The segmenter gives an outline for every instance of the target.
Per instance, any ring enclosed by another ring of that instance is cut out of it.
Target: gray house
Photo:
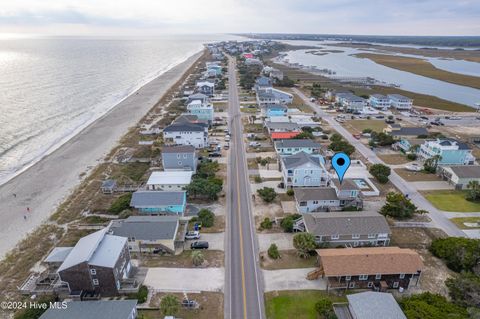
[[[107,228],[95,232],[80,239],[70,252],[66,254],[64,259],[57,271],[61,281],[67,283],[70,292],[90,292],[98,294],[102,296],[113,296],[118,294],[122,286],[122,281],[128,279],[132,268],[130,260],[130,255],[127,244],[127,238],[107,234]]]
[[[296,187],[318,187],[325,186],[328,184],[330,177],[324,165],[324,161],[322,155],[311,155],[302,151],[294,155],[286,156],[281,158],[282,171],[285,188]]]
[[[137,300],[103,300],[99,301],[72,301],[67,303],[64,308],[60,303],[58,308],[51,307],[44,313],[40,317],[40,319],[63,319],[67,318],[72,319],[90,319],[94,318],[99,319],[133,319],[137,318],[137,309],[136,311]]]
[[[283,140],[275,141],[274,146],[276,151],[280,156],[293,155],[298,154],[296,153],[303,152],[309,154],[316,154],[320,153],[321,146],[322,145],[309,139],[287,139]]]
[[[301,219],[295,222],[294,229],[298,231],[305,231],[314,235],[316,239],[317,244],[332,246],[385,246],[389,245],[391,232],[385,217],[375,212],[363,211],[357,212],[343,212],[321,213],[315,213],[303,214]]]
[[[166,146],[162,148],[162,164],[165,171],[185,170],[189,170],[195,172],[197,167],[197,158],[194,146],[190,145],[181,145],[177,146]]]
[[[359,293],[347,295],[348,302],[348,306],[344,308],[350,316],[346,318],[365,319],[407,319],[407,318],[394,298],[390,293],[368,291]],[[335,312],[339,318],[343,318],[340,313],[342,308],[342,305],[335,305],[334,308]]]
[[[195,100],[199,100],[203,103],[206,103],[208,100],[209,99],[208,96],[202,93],[195,93],[188,96],[188,99],[186,104],[188,104]]]

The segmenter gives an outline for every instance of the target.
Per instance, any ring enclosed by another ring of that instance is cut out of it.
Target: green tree
[[[272,259],[276,259],[280,258],[280,253],[279,253],[277,245],[274,243],[272,243],[268,249],[267,254],[268,252],[268,256]]]
[[[478,273],[477,267],[480,261],[480,239],[475,239],[459,237],[450,237],[435,239],[431,242],[430,250],[435,256],[444,260],[449,268],[457,272],[466,271],[471,271]]]
[[[467,272],[463,272],[459,274],[452,278],[448,278],[445,283],[449,291],[449,295],[452,299],[454,303],[463,307],[480,307],[480,277],[472,273]]]
[[[293,244],[294,246],[297,250],[298,255],[303,258],[308,258],[313,250],[316,248],[316,244],[314,235],[310,233],[299,233],[294,236],[293,240]]]
[[[342,140],[343,139],[341,135],[337,133],[335,133],[331,135],[330,140],[332,142],[337,142]]]
[[[391,145],[395,142],[394,138],[390,135],[383,132],[378,133],[376,132],[371,132],[371,139],[376,145],[385,146]]]
[[[416,206],[407,198],[403,194],[394,192],[389,192],[386,197],[386,204],[381,208],[380,212],[382,215],[400,219],[407,219],[412,217],[416,214],[421,214],[426,212],[422,210],[418,210]]]
[[[262,229],[271,229],[273,224],[273,222],[269,219],[271,218],[265,217],[263,221],[261,222],[260,227]]]
[[[467,310],[450,302],[444,297],[437,294],[433,294],[429,292],[418,294],[414,294],[409,297],[405,297],[400,301],[400,305],[405,314],[408,319],[444,319],[448,318],[453,319],[465,319],[469,318]]]
[[[270,203],[276,198],[277,194],[273,188],[268,187],[264,187],[264,188],[257,190],[258,195],[262,198],[265,202]]]
[[[286,193],[288,196],[294,196],[294,190],[292,189],[288,189]]]
[[[285,232],[293,232],[294,221],[294,217],[292,215],[288,215],[281,220],[280,225]]]
[[[472,201],[478,201],[480,198],[480,184],[479,182],[475,180],[471,180],[467,185],[468,190],[467,192],[466,199]]]
[[[198,212],[197,217],[198,215],[198,220],[202,223],[202,227],[211,227],[214,225],[215,217],[214,213],[211,211],[207,209],[202,209]]]
[[[337,133],[334,133],[330,138],[331,144],[327,147],[331,150],[335,152],[343,152],[347,154],[348,155],[352,155],[355,150],[355,148],[348,142],[344,140],[343,140],[342,136]]]
[[[438,166],[438,162],[443,158],[439,155],[435,155],[425,160],[424,165],[424,171],[426,171],[428,173],[432,173],[432,174],[436,172]]]
[[[337,318],[334,312],[333,305],[332,301],[330,299],[326,298],[321,298],[320,300],[315,303],[315,309],[318,315],[323,319],[335,319]]]
[[[205,160],[200,163],[197,168],[197,174],[199,177],[206,178],[215,176],[215,175],[219,170],[219,166],[218,162],[210,160]]]
[[[202,265],[205,259],[203,253],[199,250],[194,250],[193,252],[192,250],[191,256],[193,265],[198,267],[198,266]]]
[[[114,214],[118,214],[127,209],[130,207],[131,197],[132,199],[132,193],[126,193],[117,198],[111,205],[108,211]]]
[[[160,309],[163,315],[166,316],[173,316],[177,314],[180,308],[180,303],[178,299],[175,295],[170,294],[166,294],[161,300],[160,305]]]
[[[391,173],[391,168],[382,164],[374,164],[370,167],[369,171],[377,180],[379,183],[384,184],[388,182],[389,178],[388,178]]]
[[[204,197],[213,200],[218,200],[218,193],[220,193],[222,189],[222,180],[217,178],[212,177],[208,178],[195,177],[190,184],[185,187],[185,189],[190,197],[195,198],[200,197]]]

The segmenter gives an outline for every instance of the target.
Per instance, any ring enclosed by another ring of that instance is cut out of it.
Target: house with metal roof
[[[200,123],[189,123],[185,122],[181,123],[175,122],[170,125],[164,128],[163,133],[164,141],[167,143],[172,143],[178,145],[191,145],[197,148],[202,148],[207,147],[209,143],[208,138],[208,124],[207,126]]]
[[[319,154],[322,145],[309,139],[289,139],[287,140],[281,140],[275,141],[274,146],[276,151],[278,155],[283,156],[294,155],[300,152],[303,152],[309,154]]]
[[[185,170],[189,171],[196,172],[197,164],[197,157],[195,147],[191,145],[178,145],[176,146],[164,146],[161,151],[162,166],[165,171],[180,171]]]
[[[380,94],[372,94],[374,95],[370,95],[368,102],[369,102],[369,105],[377,109],[386,110],[390,107],[391,103],[390,104],[390,100],[387,96]]]
[[[175,253],[176,249],[184,243],[185,229],[181,225],[179,216],[131,216],[126,219],[119,220],[115,220],[110,223],[108,233],[114,235],[128,238],[128,246],[130,251],[137,252],[149,252],[159,249],[171,254]]]
[[[129,278],[132,267],[130,260],[130,255],[127,243],[127,238],[113,235],[107,234],[107,227],[101,230],[81,238],[68,254],[62,255],[65,257],[57,271],[62,282],[67,283],[70,292],[89,292],[104,296],[110,296],[117,295],[120,291],[124,280]],[[59,257],[58,252],[52,251],[46,260],[51,260],[55,254]]]
[[[392,107],[398,110],[409,110],[411,109],[413,104],[413,100],[409,98],[399,94],[389,94],[387,97],[390,99],[390,103]]]
[[[475,164],[475,158],[472,154],[472,150],[466,143],[450,138],[438,138],[434,140],[426,140],[420,147],[417,153],[422,160],[426,160],[435,156],[439,156],[438,165],[471,165]]]
[[[391,130],[390,135],[391,135],[396,138],[408,138],[422,136],[427,137],[429,133],[427,129],[424,127],[399,127],[401,128]]]
[[[376,212],[366,211],[344,211],[342,212],[318,213],[308,213],[302,214],[302,218],[296,222],[294,229],[304,231],[313,234],[318,245],[327,245],[335,247],[340,246],[352,247],[365,246],[389,246],[391,232],[385,217]]]
[[[270,134],[274,133],[275,132],[295,132],[300,133],[301,129],[299,125],[295,123],[287,122],[277,122],[265,121],[265,126]]]
[[[213,82],[207,81],[200,81],[196,83],[196,88],[198,93],[201,93],[210,97],[214,95],[214,91],[215,85]]]
[[[480,165],[463,165],[461,166],[444,166],[440,167],[439,171],[439,175],[445,180],[447,180],[450,184],[454,185],[456,189],[460,190],[468,188],[468,184],[472,181],[480,182]]]
[[[213,123],[214,113],[213,105],[210,103],[203,102],[200,100],[196,99],[187,104],[187,110],[189,114],[195,115],[197,116],[199,120],[207,121],[209,123]]]
[[[286,188],[297,187],[316,187],[327,186],[330,179],[330,177],[324,165],[324,158],[320,155],[311,155],[304,152],[300,152],[293,155],[281,157],[281,166],[283,178],[283,182]]]
[[[126,300],[109,300],[87,301],[68,301],[64,307],[60,304],[56,307],[49,307],[40,317],[40,319],[93,319],[91,318],[100,319],[133,319],[137,318],[137,300],[131,299]]]
[[[340,303],[334,304],[334,311],[338,318],[343,319],[407,319],[407,318],[391,293],[368,291],[364,292],[346,295],[348,303]]]
[[[208,96],[202,93],[196,93],[189,95],[187,100],[187,104],[188,104],[195,100],[199,100],[203,103],[207,103],[209,99]]]
[[[158,191],[138,190],[132,194],[132,198],[130,204],[131,207],[138,209],[140,213],[147,214],[170,214],[183,215],[186,208],[186,191]]]
[[[151,174],[146,184],[146,188],[153,191],[157,190],[168,191],[180,191],[185,189],[185,187],[191,183],[193,172],[191,171],[155,171],[151,173]]]
[[[424,267],[421,257],[414,250],[396,247],[362,247],[360,248],[341,248],[319,249],[316,250],[318,257],[319,265],[318,274],[327,280],[327,292],[331,289],[373,289],[379,291],[385,291],[388,289],[396,289],[400,288],[407,289],[412,285],[417,285]]]

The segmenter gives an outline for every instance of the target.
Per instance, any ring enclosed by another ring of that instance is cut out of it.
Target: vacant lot
[[[190,268],[194,267],[191,256],[192,252],[191,250],[187,250],[178,255],[169,255],[147,254],[136,254],[141,266],[146,267]],[[215,267],[224,267],[224,252],[217,250],[201,250],[205,260],[202,266]]]
[[[346,121],[344,126],[351,132],[355,134],[357,133],[361,133],[364,129],[370,129],[377,132],[382,132],[385,127],[386,129],[386,123],[382,120],[375,120],[371,119],[369,120],[365,119],[367,120],[350,120]]]
[[[303,258],[300,258],[295,250],[281,250],[280,253],[280,258],[275,260],[268,257],[267,251],[260,254],[261,267],[268,270],[284,269],[303,268],[308,268],[315,267],[317,259],[314,255],[307,259]]]
[[[282,319],[286,318],[307,319],[317,319],[318,315],[315,310],[315,303],[322,298],[328,298],[334,302],[346,302],[346,297],[339,297],[332,294],[328,295],[324,291],[302,290],[298,291],[286,291],[270,292],[265,294],[265,301],[266,315],[268,319]]]
[[[378,157],[387,164],[392,165],[405,164],[412,161],[402,154],[379,154]]]
[[[395,172],[405,180],[409,182],[426,181],[441,181],[441,180],[437,175],[433,174],[425,173],[420,171],[420,172],[409,171],[403,168],[399,168],[401,169],[394,169]]]
[[[429,62],[422,59],[410,57],[396,56],[380,54],[362,53],[354,55],[361,58],[367,58],[377,63],[392,68],[439,80],[455,84],[480,89],[480,77],[473,76],[450,72],[437,68]]]
[[[480,212],[480,202],[474,202],[466,200],[466,191],[455,191],[451,190],[449,191],[428,191],[422,192],[427,199],[438,209],[446,211],[459,212]]]

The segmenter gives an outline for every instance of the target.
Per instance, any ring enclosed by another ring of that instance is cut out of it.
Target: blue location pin
[[[342,183],[343,179],[343,178],[351,163],[351,161],[348,155],[342,152],[340,153],[336,153],[332,158],[332,165],[339,179],[340,183]]]

